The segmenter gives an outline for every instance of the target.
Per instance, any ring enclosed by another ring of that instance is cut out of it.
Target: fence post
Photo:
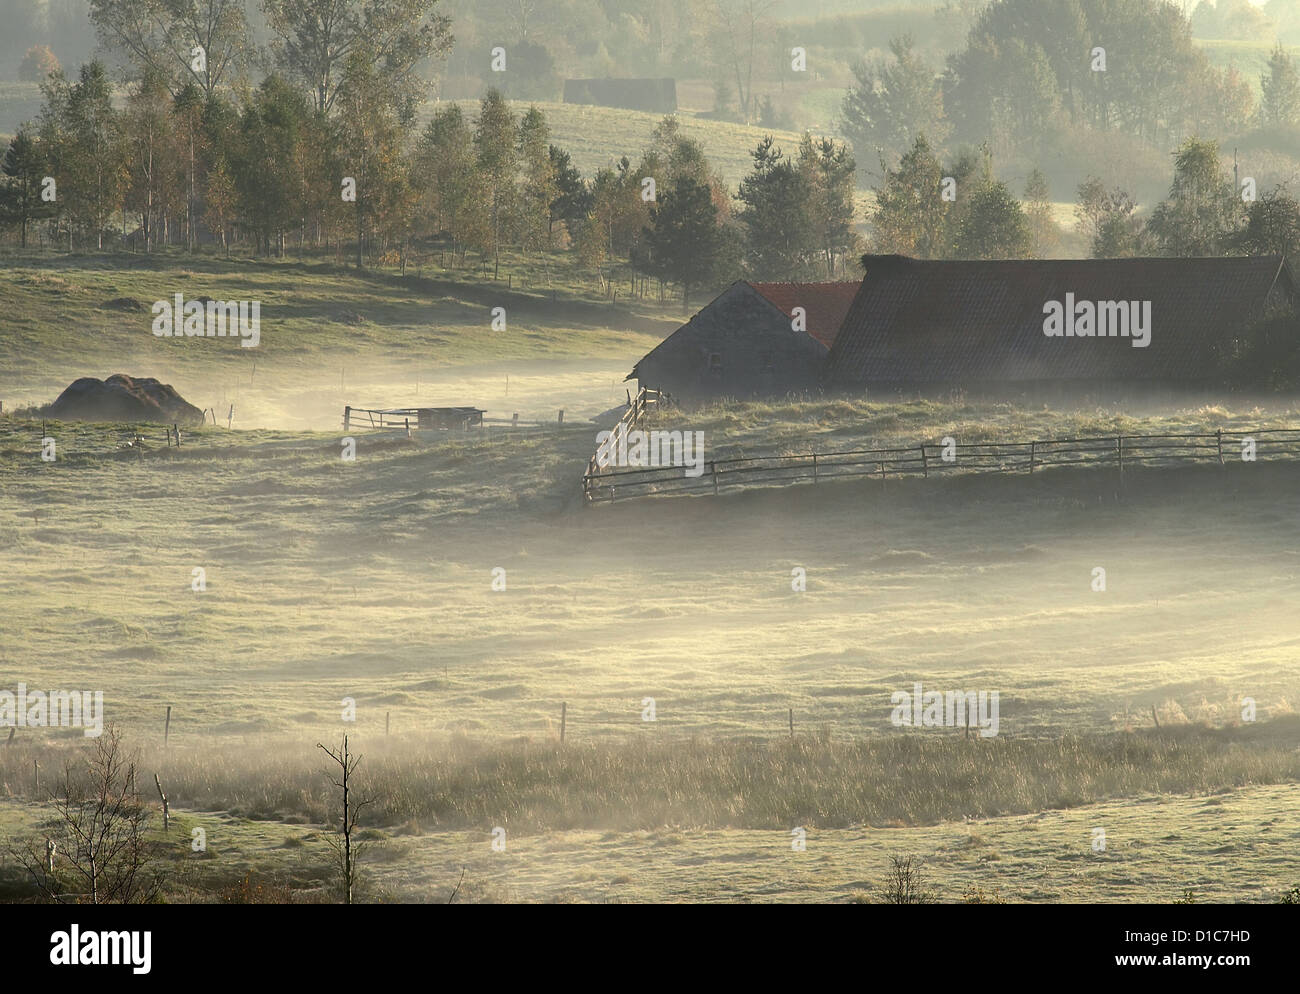
[[[562,425],[564,420],[564,412],[562,408],[558,413],[558,424]]]
[[[519,416],[518,412],[514,412],[512,419],[512,429],[517,429],[518,427]]]
[[[818,483],[819,478],[818,465],[818,453],[813,453],[813,472],[814,484]]]
[[[1222,443],[1222,428],[1216,430],[1216,437],[1219,466],[1224,466]]]
[[[565,740],[566,727],[567,723],[567,702],[562,702],[561,728],[560,733],[560,740],[562,746]]]
[[[1117,461],[1119,476],[1122,481],[1123,469],[1123,461],[1122,436],[1117,436]]]
[[[1032,474],[1035,468],[1036,450],[1036,441],[1031,441],[1029,472]]]
[[[789,732],[792,740],[794,736],[793,713],[792,707],[789,710]]]
[[[928,463],[924,443],[919,448],[921,456],[924,477],[928,479]]]
[[[169,806],[168,799],[163,790],[160,780],[159,775],[155,772],[155,783],[163,806],[164,832],[168,831],[169,827]]]
[[[172,709],[172,706],[168,705],[166,709],[166,713],[164,739],[164,748],[167,748],[169,737],[170,722]]]
[[[716,462],[710,462],[714,495],[717,496],[719,492],[719,488],[718,475],[716,467]]]

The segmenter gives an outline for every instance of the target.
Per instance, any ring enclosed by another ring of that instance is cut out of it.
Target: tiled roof
[[[802,306],[806,313],[808,333],[830,349],[860,286],[859,281],[847,282],[791,283],[767,282],[749,282],[753,288],[787,315],[793,318],[793,308]]]
[[[1295,292],[1289,268],[1280,256],[1244,258],[1152,258],[1096,260],[972,261],[916,260],[898,256],[867,256],[863,261],[866,273],[829,356],[830,380],[835,384],[1058,380],[1196,380],[1206,377],[1213,351],[1261,314],[1266,298],[1279,281],[1289,295]],[[1078,301],[1151,301],[1152,337],[1147,348],[1135,348],[1130,338],[1047,337],[1044,333],[1044,304],[1050,300],[1064,301],[1067,291]]]

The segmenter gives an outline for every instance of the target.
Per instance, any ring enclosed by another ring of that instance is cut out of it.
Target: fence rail
[[[950,474],[1029,473],[1060,466],[1112,467],[1122,475],[1126,468],[1199,462],[1223,465],[1231,461],[1300,460],[1300,428],[1263,428],[1252,430],[1220,430],[1207,434],[1143,434],[964,444],[923,443],[908,447],[879,448],[780,456],[737,457],[706,462],[701,476],[687,477],[685,467],[675,466],[600,471],[593,455],[583,479],[584,498],[590,503],[657,494],[704,492],[719,493],[725,487],[775,485],[859,477],[941,476]]]
[[[625,434],[634,428],[641,418],[647,415],[650,410],[671,402],[669,395],[662,390],[642,388],[611,431],[611,435]],[[603,475],[594,452],[588,463],[584,477],[584,492],[588,494],[588,500],[592,499],[585,483],[594,476]]]
[[[564,424],[564,410],[559,410],[557,421],[548,421],[521,419],[516,412],[511,418],[487,417],[484,412],[473,408],[431,408],[367,409],[348,406],[343,411],[343,430],[365,429],[467,430],[492,425],[509,426],[513,428],[540,428]]]

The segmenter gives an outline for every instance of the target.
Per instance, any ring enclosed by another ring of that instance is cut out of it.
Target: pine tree
[[[1031,233],[1020,203],[1002,182],[994,182],[971,193],[969,209],[963,216],[957,231],[954,247],[954,257],[966,259],[1021,259],[1029,257],[1031,252]]]
[[[1240,236],[1239,247],[1248,255],[1278,255],[1293,256],[1300,248],[1300,203],[1282,189],[1275,189],[1258,198],[1249,208],[1247,215],[1247,223]]]
[[[754,169],[740,184],[738,199],[744,206],[738,216],[745,226],[744,260],[750,275],[762,280],[801,280],[807,275],[810,257],[817,251],[813,216],[812,189],[806,177],[783,154],[770,135],[762,140],[753,153]]]
[[[563,221],[569,229],[571,235],[584,219],[591,208],[591,195],[578,170],[572,166],[570,153],[551,144],[547,150],[556,180],[556,196],[550,206],[548,236],[555,221]]]
[[[844,132],[862,156],[873,150],[889,160],[911,147],[918,136],[924,134],[941,143],[949,129],[944,113],[942,92],[936,72],[915,55],[912,37],[891,39],[890,48],[894,61],[872,64],[861,62],[853,68],[857,83],[848,90],[841,108]]]
[[[702,286],[710,285],[718,277],[723,259],[724,237],[718,225],[718,213],[709,188],[688,177],[681,177],[670,190],[662,192],[650,210],[651,225],[645,233],[649,270],[682,288],[683,307],[688,307],[692,292]]]
[[[826,277],[833,280],[841,262],[848,257],[857,255],[859,240],[853,228],[856,162],[845,145],[824,137],[816,139],[806,132],[801,141],[798,168],[810,187],[810,212],[815,242],[822,256]]]
[[[0,209],[6,222],[19,224],[21,246],[26,249],[29,224],[34,220],[53,215],[52,208],[41,199],[42,186],[46,165],[39,138],[33,134],[29,124],[23,124],[12,139],[0,164],[0,170],[9,180],[0,190]]]

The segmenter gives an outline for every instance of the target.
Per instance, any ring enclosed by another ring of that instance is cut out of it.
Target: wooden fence
[[[517,412],[510,418],[486,417],[483,411],[472,408],[438,408],[366,409],[347,406],[343,413],[343,431],[368,429],[467,430],[496,425],[518,428],[537,428],[564,425],[564,410],[559,410],[557,421],[521,420]]]
[[[657,409],[660,405],[671,403],[671,398],[664,391],[642,387],[632,402],[611,431],[612,436],[624,434],[633,429],[641,418],[645,417],[652,409]],[[584,478],[584,492],[588,494],[588,500],[592,499],[587,488],[587,481],[597,476],[603,475],[597,461],[597,456],[595,452],[589,460]]]
[[[964,444],[925,443],[912,446],[779,456],[742,457],[705,462],[701,476],[689,477],[680,466],[599,471],[593,456],[582,482],[586,502],[610,501],[629,497],[702,491],[717,494],[725,487],[768,486],[856,477],[939,476],[956,473],[1033,473],[1045,468],[1063,466],[1110,467],[1122,475],[1126,468],[1201,462],[1221,465],[1246,459],[1247,442],[1253,443],[1253,460],[1300,459],[1300,428],[1263,428],[1255,430],[1220,430],[1207,434],[1148,434]]]

